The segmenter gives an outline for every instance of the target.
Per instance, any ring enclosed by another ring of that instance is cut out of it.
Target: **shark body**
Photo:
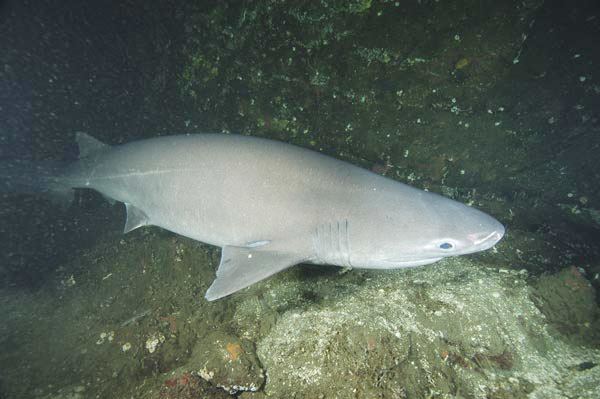
[[[112,199],[125,203],[127,214],[125,232],[147,225],[155,225],[187,237],[223,248],[215,280],[206,293],[208,301],[221,298],[296,264],[305,262],[359,268],[389,269],[425,265],[446,257],[487,250],[503,237],[505,227],[483,212],[436,194],[420,190],[314,151],[275,141],[253,137],[221,134],[205,134],[166,136],[110,147],[85,134],[78,134],[81,158],[53,179],[53,184],[71,188],[91,188]]]

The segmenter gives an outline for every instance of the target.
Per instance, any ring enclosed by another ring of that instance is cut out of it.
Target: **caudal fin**
[[[54,161],[34,161],[12,160],[5,160],[0,162],[0,193],[7,194],[47,194],[52,201],[67,205],[72,201],[73,195],[73,190],[61,183],[59,176],[60,176],[65,166],[65,163]]]
[[[52,201],[63,206],[68,205],[72,202],[74,191],[66,182],[66,178],[62,177],[67,166],[65,162],[49,161],[0,160],[0,194],[44,194]],[[79,149],[79,159],[92,157],[102,151],[109,149],[109,145],[105,144],[83,132],[76,132],[76,139]]]

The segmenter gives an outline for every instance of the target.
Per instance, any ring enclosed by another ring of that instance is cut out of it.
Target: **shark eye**
[[[453,248],[453,245],[451,243],[445,242],[439,245],[440,250],[441,249],[446,250]]]

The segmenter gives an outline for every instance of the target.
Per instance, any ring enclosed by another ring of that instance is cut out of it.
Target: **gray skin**
[[[81,158],[56,180],[62,186],[94,189],[111,199],[124,202],[127,208],[126,232],[144,225],[155,225],[184,236],[223,248],[216,279],[205,295],[208,301],[224,297],[293,265],[304,262],[360,268],[389,269],[425,265],[449,256],[462,255],[489,249],[503,237],[504,227],[495,219],[480,211],[436,194],[420,190],[313,151],[280,142],[245,136],[218,134],[200,134],[161,137],[110,147],[84,134],[78,134]]]

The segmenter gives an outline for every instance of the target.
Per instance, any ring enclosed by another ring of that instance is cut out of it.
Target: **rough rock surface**
[[[268,374],[265,392],[272,397],[334,397],[341,398],[372,397],[427,397],[447,394],[481,398],[492,397],[569,397],[575,394],[590,398],[599,396],[600,368],[592,366],[600,362],[600,352],[568,343],[550,328],[546,319],[530,297],[531,290],[526,283],[526,274],[513,271],[476,267],[467,259],[457,259],[435,266],[398,273],[383,273],[374,275],[351,295],[338,295],[330,290],[330,298],[321,306],[287,311],[272,330],[258,345],[258,355]]]
[[[196,373],[205,380],[233,394],[242,391],[256,391],[264,384],[264,374],[256,357],[253,344],[247,341],[240,341],[237,337],[224,335],[220,332],[216,332],[205,337],[198,341],[185,368]]]

